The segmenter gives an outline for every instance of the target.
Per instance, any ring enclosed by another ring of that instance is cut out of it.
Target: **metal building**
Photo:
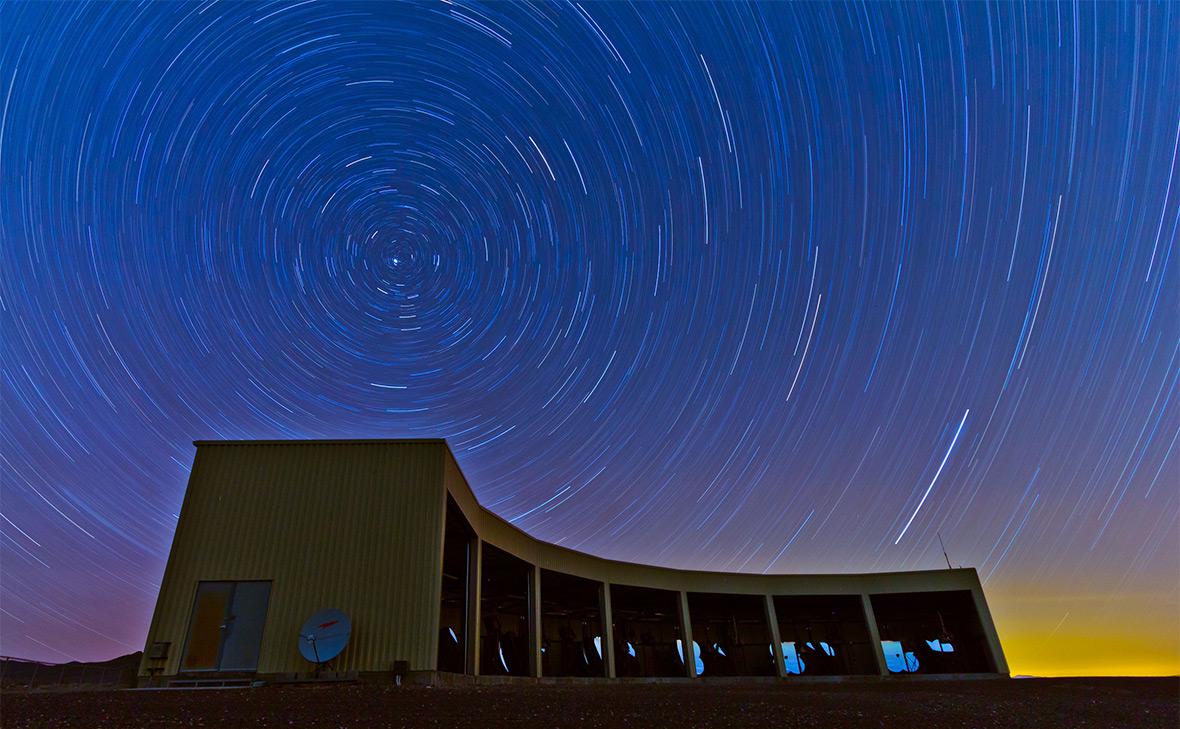
[[[142,684],[300,678],[315,669],[298,653],[300,625],[317,609],[338,608],[352,619],[351,643],[327,668],[334,675],[377,676],[404,673],[417,680],[467,680],[463,676],[702,678],[725,676],[806,677],[956,674],[1007,675],[1007,665],[975,569],[862,574],[806,575],[735,574],[668,569],[599,558],[536,540],[479,505],[444,440],[358,440],[350,441],[200,441],[139,670]]]

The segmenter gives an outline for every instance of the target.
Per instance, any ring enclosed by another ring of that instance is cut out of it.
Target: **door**
[[[260,581],[238,581],[199,582],[191,616],[189,630],[181,671],[224,671],[251,672],[256,670],[269,598],[270,582]]]

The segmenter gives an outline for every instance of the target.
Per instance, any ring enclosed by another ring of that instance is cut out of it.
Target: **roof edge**
[[[462,467],[448,443],[447,451],[459,474],[462,484],[470,495],[478,511],[528,540],[549,549],[584,557],[614,565],[660,570],[674,573],[713,576],[722,578],[733,575],[775,578],[832,577],[864,578],[919,574],[970,574],[979,583],[978,570],[973,566],[964,566],[945,568],[937,567],[922,569],[867,572],[730,572],[674,567],[659,564],[611,558],[554,543],[536,536],[486,507],[472,489]]]

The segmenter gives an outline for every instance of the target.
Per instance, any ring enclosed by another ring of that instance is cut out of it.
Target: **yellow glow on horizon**
[[[988,590],[988,599],[1012,674],[1051,677],[1078,676],[1163,676],[1180,675],[1180,623],[1177,591],[1114,594],[1110,593],[1054,594],[1042,585],[1015,590],[1010,584],[1004,589]]]

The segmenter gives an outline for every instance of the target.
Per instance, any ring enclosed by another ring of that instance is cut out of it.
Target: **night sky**
[[[0,653],[47,660],[107,658],[142,648],[198,438],[446,437],[483,504],[538,537],[599,555],[671,566],[758,572],[837,572],[945,568],[938,533],[953,563],[978,568],[1014,673],[1180,672],[1180,393],[1180,232],[1180,5],[1123,3],[1042,5],[297,4],[4,4],[0,9],[0,297],[3,337]]]

